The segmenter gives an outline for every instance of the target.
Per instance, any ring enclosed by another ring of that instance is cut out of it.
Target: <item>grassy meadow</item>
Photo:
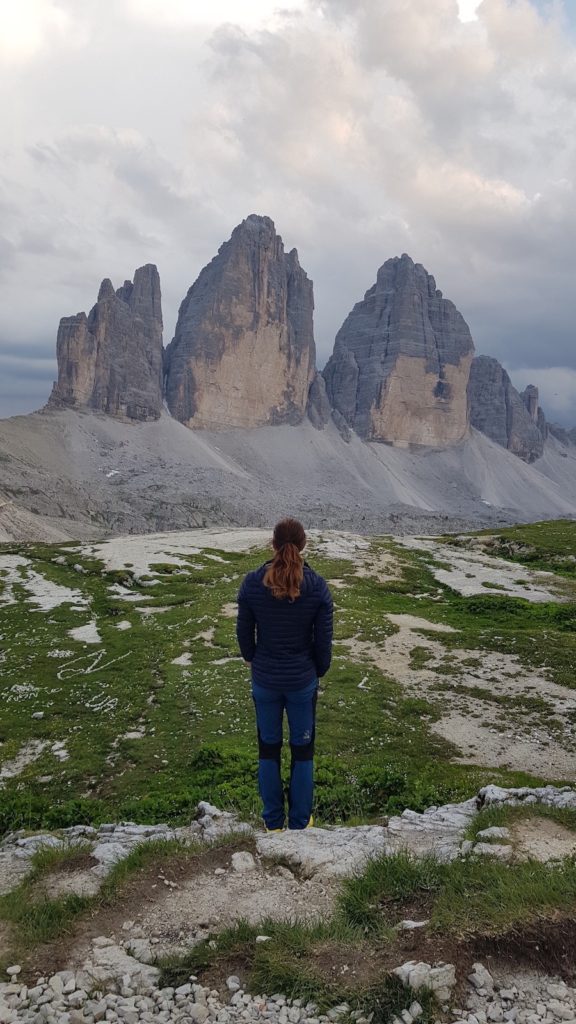
[[[256,743],[248,674],[236,648],[234,602],[242,576],[268,557],[267,551],[183,550],[177,565],[163,560],[161,550],[144,573],[135,571],[127,551],[125,565],[110,569],[88,546],[0,544],[0,834],[15,828],[52,827],[113,820],[186,822],[201,798],[249,816],[259,813],[255,785]],[[335,603],[336,638],[333,665],[323,684],[318,707],[317,774],[317,818],[322,822],[372,820],[405,807],[418,808],[468,796],[485,783],[518,784],[557,780],[526,765],[484,764],[435,727],[449,705],[460,706],[498,731],[515,718],[528,739],[535,728],[572,755],[575,748],[576,710],[559,714],[547,692],[510,692],[514,680],[477,673],[485,658],[513,658],[517,673],[535,671],[552,686],[576,693],[576,522],[527,525],[497,532],[482,556],[489,563],[494,554],[517,563],[517,578],[528,586],[535,572],[552,572],[560,593],[536,604],[503,590],[464,596],[435,577],[441,560],[428,550],[407,549],[389,537],[372,539],[353,559],[333,555],[321,535],[311,540],[307,560],[331,582]],[[407,615],[452,632],[416,627],[407,665],[410,686],[396,664],[387,669],[386,647]],[[458,551],[484,539],[443,538]],[[39,607],[43,587],[50,597]]]

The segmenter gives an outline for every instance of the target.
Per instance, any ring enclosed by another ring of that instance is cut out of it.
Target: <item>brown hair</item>
[[[306,536],[303,526],[297,519],[287,518],[276,524],[273,534],[273,546],[275,550],[274,558],[267,568],[263,581],[264,585],[271,590],[274,597],[279,599],[288,597],[292,601],[300,595],[300,588],[303,577],[303,565],[300,553],[306,545]]]

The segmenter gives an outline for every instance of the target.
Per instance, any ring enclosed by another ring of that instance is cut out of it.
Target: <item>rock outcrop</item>
[[[308,416],[313,425],[318,429],[323,429],[329,421],[332,412],[326,389],[326,384],[323,376],[320,372],[316,372],[310,387],[307,408]]]
[[[389,442],[403,446],[411,444],[441,446],[457,443],[466,435],[468,424],[466,389],[474,348],[469,328],[453,303],[443,298],[432,276],[405,254],[387,261],[378,271],[376,283],[354,307],[337,335],[334,352],[324,371],[329,399],[336,413],[336,421],[355,430],[365,440]]]
[[[136,270],[133,282],[127,281],[116,292],[109,278],[102,282],[97,301],[88,316],[83,312],[61,319],[57,339],[58,380],[55,384],[48,405],[54,407],[69,406],[90,408],[114,416],[137,420],[158,419],[162,408],[162,320],[160,282],[157,268],[153,265],[146,265]]]
[[[546,421],[538,401],[538,389],[530,384],[521,395],[514,387],[507,372],[496,359],[486,356],[478,356],[472,361],[468,390],[471,425],[527,462],[533,462],[542,455],[547,431]]]
[[[571,429],[565,428],[560,425],[553,423],[548,423],[547,426],[548,433],[551,435],[562,444],[568,447],[576,445],[576,429]]]
[[[210,429],[259,427],[264,425],[301,422],[305,414],[310,386],[315,374],[315,348],[313,334],[313,285],[299,264],[296,249],[286,253],[271,218],[251,215],[238,226],[213,260],[205,267],[181,304],[174,338],[166,352],[165,363],[167,404],[173,416],[189,427]]]

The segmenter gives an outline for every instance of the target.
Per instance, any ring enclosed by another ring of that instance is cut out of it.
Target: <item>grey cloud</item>
[[[56,360],[47,358],[33,359],[4,355],[0,350],[0,381],[10,378],[16,378],[20,377],[32,381],[53,381],[56,365]]]
[[[252,211],[272,215],[287,247],[297,246],[303,266],[314,280],[319,361],[327,359],[342,319],[374,280],[377,268],[388,257],[405,251],[424,264],[469,322],[479,351],[490,352],[520,371],[558,366],[576,367],[570,299],[576,259],[573,244],[575,230],[576,110],[572,99],[576,38],[560,31],[555,21],[533,18],[526,3],[484,0],[479,24],[460,25],[455,18],[455,0],[322,0],[297,15],[287,12],[272,32],[221,25],[205,46],[206,31],[150,25],[131,19],[126,5],[115,4],[105,20],[95,0],[65,3],[88,37],[88,43],[44,54],[19,82],[19,101],[25,116],[0,198],[6,244],[0,308],[0,333],[14,346],[38,345],[35,358],[52,358],[59,317],[92,306],[102,276],[119,283],[145,261],[159,263],[168,342],[182,295],[237,222]]]

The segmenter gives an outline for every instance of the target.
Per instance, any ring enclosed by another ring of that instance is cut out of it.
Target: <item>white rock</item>
[[[231,860],[233,870],[239,873],[246,873],[254,871],[257,867],[256,862],[252,854],[247,851],[238,851],[233,854]]]
[[[511,859],[513,851],[511,846],[498,844],[480,842],[475,844],[472,851],[476,855],[506,861]]]
[[[557,1018],[563,1020],[571,1020],[574,1016],[574,1007],[569,1004],[570,1003],[560,1001],[556,999],[551,999],[548,1004],[548,1010]]]
[[[194,1024],[203,1024],[208,1019],[210,1012],[207,1007],[201,1004],[195,1003],[187,1011]]]
[[[510,830],[506,827],[492,826],[477,833],[477,838],[482,840],[495,839],[510,839],[511,835]]]
[[[494,982],[492,976],[484,966],[480,963],[475,963],[473,966],[473,971],[468,980],[469,980],[476,989],[484,989],[488,992],[493,992],[494,988]]]
[[[266,942],[271,941],[271,936],[263,935],[259,935],[255,938],[256,943],[262,943]]]
[[[203,801],[198,804],[197,810],[199,814],[207,816],[213,818],[218,818],[222,817],[224,812],[207,802]]]
[[[487,1012],[487,1016],[489,1021],[495,1022],[495,1024],[501,1024],[504,1018],[503,1009],[499,1002],[493,1001],[489,1006]]]
[[[20,974],[22,969],[20,965],[13,965],[6,968],[6,972],[11,978],[16,977]]]
[[[546,986],[546,991],[552,998],[561,1000],[565,999],[568,993],[568,989],[564,981],[559,983],[551,983]]]
[[[57,974],[49,978],[49,985],[56,995],[60,996],[63,994],[64,984],[61,977]]]
[[[151,964],[154,958],[150,943],[148,940],[140,938],[132,938],[126,947],[131,956],[141,963],[146,964]]]

